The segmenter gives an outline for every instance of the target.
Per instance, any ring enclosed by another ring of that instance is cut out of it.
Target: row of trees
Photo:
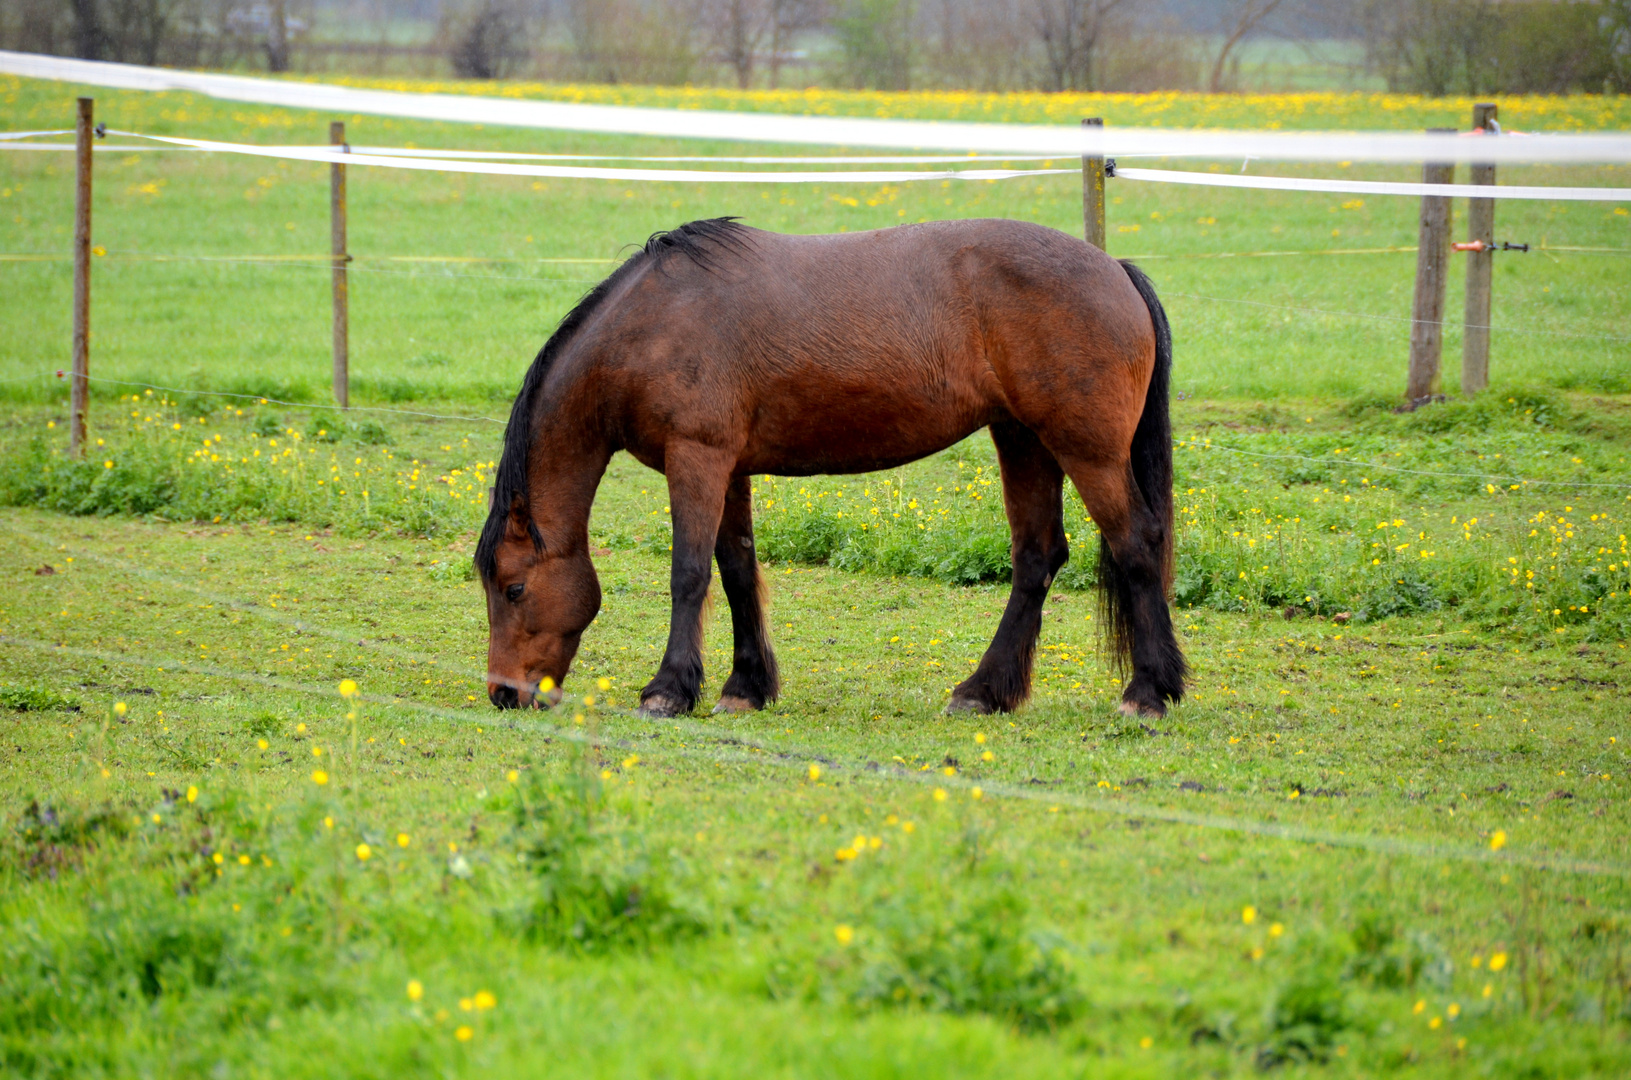
[[[797,84],[822,83],[858,88],[1085,89],[1229,88],[1238,46],[1248,35],[1264,30],[1277,10],[1300,0],[1211,0],[1202,25],[1152,13],[1152,4],[1138,0],[455,0],[440,26],[459,73],[472,76],[515,74],[545,66],[558,77],[613,81],[682,82],[730,81],[741,87],[783,85],[792,66]]]
[[[270,69],[380,66],[402,73],[644,83],[826,84],[855,87],[1079,90],[1236,89],[1240,82],[1240,50],[1252,38],[1269,36],[1314,50],[1339,40],[1364,71],[1395,89],[1428,93],[1631,92],[1631,0],[831,0],[0,0],[0,47],[148,64]],[[426,41],[392,40],[389,28],[416,19],[435,30]]]
[[[295,45],[310,25],[310,15],[286,0],[255,2],[251,0],[0,0],[0,48],[147,65],[190,67],[226,67],[257,66],[276,72],[290,70]]]
[[[1585,91],[1631,93],[1631,0],[1584,2],[1466,0],[1373,0],[1361,9],[1360,23],[1372,66],[1386,77],[1390,87],[1434,95]]]

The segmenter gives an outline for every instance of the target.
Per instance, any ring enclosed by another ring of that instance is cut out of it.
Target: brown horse
[[[1068,474],[1101,532],[1099,585],[1109,640],[1122,667],[1132,662],[1121,709],[1130,715],[1159,716],[1183,695],[1186,670],[1167,607],[1172,555],[1171,447],[1168,408],[1170,337],[1164,311],[1143,272],[1059,231],[1009,220],[946,221],[841,235],[787,237],[715,218],[657,234],[570,311],[534,360],[514,404],[476,561],[488,597],[490,698],[499,708],[556,702],[581,636],[599,611],[600,587],[589,556],[588,521],[596,488],[613,452],[623,450],[667,477],[672,512],[671,627],[661,666],[640,697],[643,712],[668,717],[693,709],[703,684],[701,621],[716,559],[732,617],[735,658],[718,709],[760,709],[779,694],[778,670],[766,630],[752,520],[751,476],[858,473],[898,466],[936,452],[987,426],[996,445],[1012,539],[1012,593],[994,638],[975,671],[954,691],[947,710],[1010,711],[1027,699],[1045,595],[1069,553],[1062,518],[1062,479]]]

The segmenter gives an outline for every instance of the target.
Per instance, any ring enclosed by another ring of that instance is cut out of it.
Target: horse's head
[[[523,500],[514,499],[500,536],[482,540],[485,549],[477,557],[486,593],[490,632],[487,684],[491,701],[500,708],[555,705],[562,697],[561,685],[577,652],[582,634],[598,613],[601,597],[598,581],[584,543],[562,544],[559,551],[547,547]]]

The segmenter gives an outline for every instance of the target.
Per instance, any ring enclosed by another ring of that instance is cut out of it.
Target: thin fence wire
[[[344,406],[318,403],[289,401],[256,394],[198,389],[188,389],[129,380],[121,380],[89,375],[83,377],[92,382],[134,387],[186,395],[209,396],[247,400],[262,404],[274,404],[299,408],[341,412],[360,412],[387,413],[443,420],[466,421],[481,421],[502,425],[508,420],[480,415],[447,414],[383,407]],[[58,371],[58,377],[64,377],[66,373]]]
[[[1453,327],[1464,324],[1443,320],[1418,320],[1408,316],[1348,312],[1226,297],[1163,290],[1162,297],[1178,297],[1331,317]],[[1590,340],[1600,340],[1622,343],[1631,342],[1630,336],[1496,326],[1480,327],[1493,332]]]
[[[1197,252],[1142,252],[1116,256],[1123,259],[1147,260],[1346,256],[1385,254],[1414,254],[1418,249],[1413,244],[1380,247]],[[554,257],[479,255],[399,255],[350,254],[351,266],[366,262],[393,262],[443,264],[475,264],[610,265],[621,260],[609,257]],[[267,254],[221,255],[181,253],[126,252],[109,250],[99,257],[112,261],[177,261],[311,263],[328,268],[335,257],[330,254]],[[1540,244],[1532,248],[1536,253],[1619,256],[1631,255],[1631,248]],[[69,261],[74,257],[69,252],[0,252],[0,261]]]
[[[1338,318],[1430,325],[1453,328],[1464,324],[1448,320],[1416,320],[1409,316],[1353,312],[1164,290],[1164,297],[1177,297]],[[535,284],[596,284],[601,278],[549,278],[520,275],[453,273],[423,274],[386,268],[352,265],[358,272],[426,279],[455,279],[520,281]],[[194,259],[224,264],[256,264],[329,269],[333,260],[312,256],[271,257],[193,256],[144,256],[158,261]],[[1497,333],[1630,343],[1631,336],[1534,328],[1489,325],[1481,328]],[[1317,254],[1313,251],[1302,253],[1249,253],[1187,256],[1220,258],[1275,254]],[[1380,253],[1391,248],[1340,252],[1346,254]],[[1125,259],[1158,258],[1163,256],[1135,255]],[[392,257],[430,260],[435,257]],[[9,257],[0,253],[0,261]],[[51,256],[64,259],[68,256]]]
[[[828,749],[786,748],[770,740],[692,724],[698,734],[744,750],[665,745],[648,740],[642,752],[654,756],[805,772],[812,763],[857,781],[970,790],[977,785],[987,795],[1126,818],[1157,820],[1209,830],[1247,834],[1288,842],[1367,851],[1372,854],[1500,865],[1517,865],[1590,876],[1631,877],[1631,866],[1546,852],[1533,853],[1431,843],[1363,833],[1334,832],[1228,815],[1195,813],[1151,804],[1056,791],[1041,793],[1026,786],[931,773],[845,757]],[[72,646],[1,634],[0,644],[108,663],[120,663],[254,684],[274,691],[326,698],[341,698],[338,689],[216,666]],[[597,748],[641,733],[592,732],[530,719],[505,719],[503,723],[535,733]],[[477,719],[455,710],[401,698],[363,693],[348,699],[411,712],[427,718],[474,727]],[[601,719],[631,716],[630,711],[606,709]]]
[[[433,272],[368,265],[371,261],[395,261],[436,265],[476,265],[484,262],[519,263],[523,260],[465,258],[403,257],[354,257],[348,268],[349,272],[427,280],[486,280],[515,281],[541,285],[590,285],[599,283],[603,278],[567,277],[488,273],[484,274],[447,270]],[[313,269],[325,272],[331,271],[334,260],[332,256],[222,256],[150,254],[126,255],[111,253],[99,257],[121,262],[141,262],[149,264],[178,263],[201,263],[206,265],[249,266],[268,268]],[[70,255],[14,255],[0,254],[0,261],[35,262],[69,261]],[[571,260],[575,264],[601,262],[601,260]]]

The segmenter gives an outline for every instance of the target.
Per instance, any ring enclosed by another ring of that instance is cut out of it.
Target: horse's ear
[[[512,498],[506,520],[506,540],[514,542],[524,541],[530,539],[534,528],[525,500],[518,495]]]
[[[543,538],[534,521],[523,497],[518,495],[512,499],[506,521],[505,538],[507,542],[520,543],[530,541],[537,551],[542,552],[544,547]]]

